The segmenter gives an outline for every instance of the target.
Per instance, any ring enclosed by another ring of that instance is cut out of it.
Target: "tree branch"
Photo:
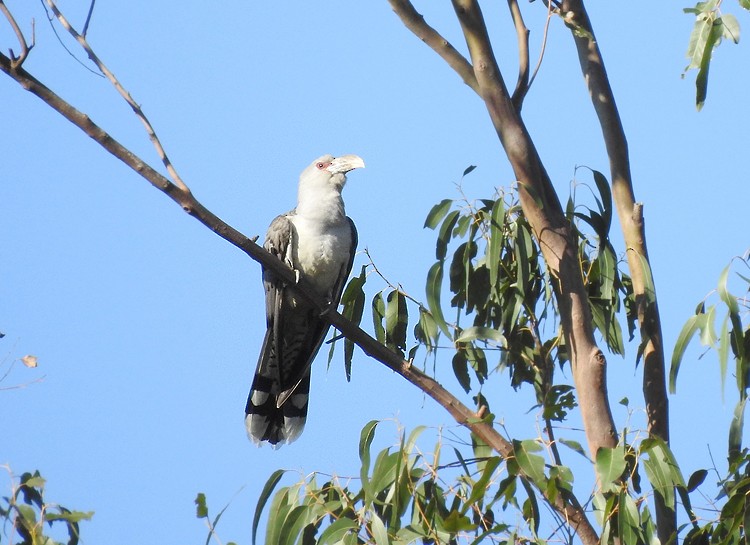
[[[660,317],[647,249],[642,204],[635,202],[629,161],[628,144],[606,71],[603,58],[594,35],[593,28],[582,0],[564,0],[561,8],[566,23],[571,30],[578,53],[580,66],[595,110],[598,117],[610,162],[612,192],[627,250],[627,258],[635,296],[643,350],[643,390],[648,420],[648,429],[650,434],[669,442],[669,411],[666,382],[663,341]],[[661,542],[665,544],[677,529],[674,513],[667,509],[657,496],[656,510],[658,535]]]
[[[111,83],[141,121],[162,162],[176,185],[184,191],[189,192],[189,190],[180,177],[173,166],[151,124],[139,105],[134,100],[130,94],[120,83],[114,75],[97,56],[83,35],[79,34],[59,10],[53,0],[46,0],[47,4],[63,27],[71,34],[86,52],[88,56]],[[89,18],[94,7],[92,2],[89,13]],[[87,17],[86,27],[89,21]]]
[[[393,10],[399,17],[404,25],[408,29],[442,57],[451,68],[463,79],[464,83],[470,87],[479,95],[479,90],[473,68],[470,64],[449,42],[432,27],[426,23],[423,16],[417,12],[410,0],[388,0]]]
[[[523,101],[529,89],[529,36],[530,32],[525,25],[517,0],[508,0],[508,4],[516,31],[519,54],[519,71],[517,83],[511,99],[516,109],[520,111],[522,107]]]
[[[0,0],[0,9],[8,21],[17,37],[20,48],[19,56],[15,57],[11,49],[10,54],[11,61],[14,67],[20,67],[27,57],[29,52],[34,45],[33,32],[33,21],[32,24],[32,45],[28,46],[27,42],[24,35],[12,14],[5,4],[4,0]]]

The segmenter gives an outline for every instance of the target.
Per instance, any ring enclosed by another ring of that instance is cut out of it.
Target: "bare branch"
[[[20,67],[26,59],[30,51],[34,45],[34,38],[33,21],[32,24],[32,42],[31,46],[28,45],[24,35],[12,14],[5,4],[4,0],[0,0],[0,9],[8,21],[17,37],[20,48],[19,56],[15,57],[12,50],[10,50],[10,57],[14,67]]]
[[[95,3],[95,0],[91,0],[90,6],[87,15],[81,34],[85,37],[87,34],[88,29],[90,21],[92,16]]]
[[[517,83],[511,99],[516,109],[520,111],[522,107],[523,101],[530,85],[529,80],[529,36],[530,32],[525,25],[517,0],[507,0],[517,35],[518,48],[519,52],[519,71]]]
[[[540,69],[546,48],[546,46],[551,18],[552,14],[552,3],[547,1],[547,16],[543,32],[543,37],[540,51],[538,60],[534,70],[529,81],[528,86],[530,88],[534,81]]]
[[[388,0],[393,10],[399,17],[406,27],[444,59],[449,66],[463,79],[464,83],[470,87],[479,95],[479,90],[474,71],[470,63],[441,35],[435,29],[425,22],[423,15],[417,12],[410,0]]]
[[[74,37],[97,67],[112,84],[141,121],[162,162],[173,181],[181,190],[189,192],[188,188],[175,170],[150,122],[138,104],[134,100],[128,91],[124,88],[113,74],[94,52],[84,36],[78,33],[60,11],[53,0],[46,0],[47,4],[63,27]]]
[[[604,61],[594,35],[594,31],[582,0],[563,0],[561,8],[566,24],[571,28],[584,78],[601,127],[610,163],[612,192],[627,250],[627,258],[636,301],[641,338],[644,343],[643,390],[650,434],[669,442],[669,407],[666,386],[663,340],[660,317],[647,249],[642,204],[635,201],[629,161],[628,144],[606,71]],[[676,530],[675,513],[666,508],[661,498],[657,496],[656,507],[658,537],[663,544],[672,538]]]

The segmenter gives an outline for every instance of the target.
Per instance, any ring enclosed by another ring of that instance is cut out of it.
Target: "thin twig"
[[[519,52],[519,71],[517,84],[511,99],[517,110],[520,111],[522,107],[523,101],[529,88],[529,31],[524,22],[517,0],[508,0],[508,4],[517,34],[517,40]]]
[[[33,22],[32,25],[32,45],[28,46],[24,35],[12,14],[5,4],[4,0],[0,0],[0,11],[2,11],[12,28],[18,40],[21,51],[17,57],[14,55],[12,50],[10,50],[10,57],[14,68],[17,68],[21,66],[27,57],[29,52],[34,44],[34,39]]]
[[[95,0],[91,0],[90,6],[88,12],[81,34],[85,37],[87,34],[88,29],[90,21],[92,16],[95,3]]]
[[[40,2],[45,11],[46,16],[51,29],[62,47],[73,59],[85,69],[98,77],[104,77],[103,74],[94,70],[76,56],[67,46],[58,32],[54,22],[54,17],[49,12],[44,0],[40,0]]]
[[[547,19],[546,19],[543,33],[543,37],[539,57],[532,75],[528,83],[528,88],[530,88],[538,73],[542,63],[545,52],[548,35],[549,27],[551,19],[552,13],[552,6],[551,2],[547,2]]]
[[[46,0],[47,4],[63,27],[71,34],[86,52],[89,57],[112,84],[142,122],[151,141],[174,183],[183,191],[190,192],[188,188],[176,171],[166,153],[153,127],[141,108],[134,100],[130,94],[120,83],[114,75],[98,57],[90,46],[85,37],[78,33],[60,11],[53,0]]]

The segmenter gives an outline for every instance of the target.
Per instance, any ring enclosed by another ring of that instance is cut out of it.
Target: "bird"
[[[266,442],[277,448],[298,438],[304,427],[308,409],[311,365],[330,327],[317,311],[271,270],[264,268],[262,276],[265,291],[266,331],[246,407],[245,424],[249,438],[259,446]],[[324,155],[306,167],[300,175],[296,208],[275,218],[269,226],[263,247],[292,268],[297,276],[302,275],[317,293],[328,301],[331,309],[337,307],[353,263],[358,237],[354,222],[346,215],[342,194],[349,171],[366,166],[358,155]]]

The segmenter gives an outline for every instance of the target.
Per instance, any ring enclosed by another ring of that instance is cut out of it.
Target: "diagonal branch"
[[[406,27],[444,59],[449,66],[463,79],[464,83],[470,87],[479,95],[479,90],[474,71],[471,65],[449,42],[424,20],[424,16],[417,12],[410,0],[388,0],[393,10],[399,17]]]

